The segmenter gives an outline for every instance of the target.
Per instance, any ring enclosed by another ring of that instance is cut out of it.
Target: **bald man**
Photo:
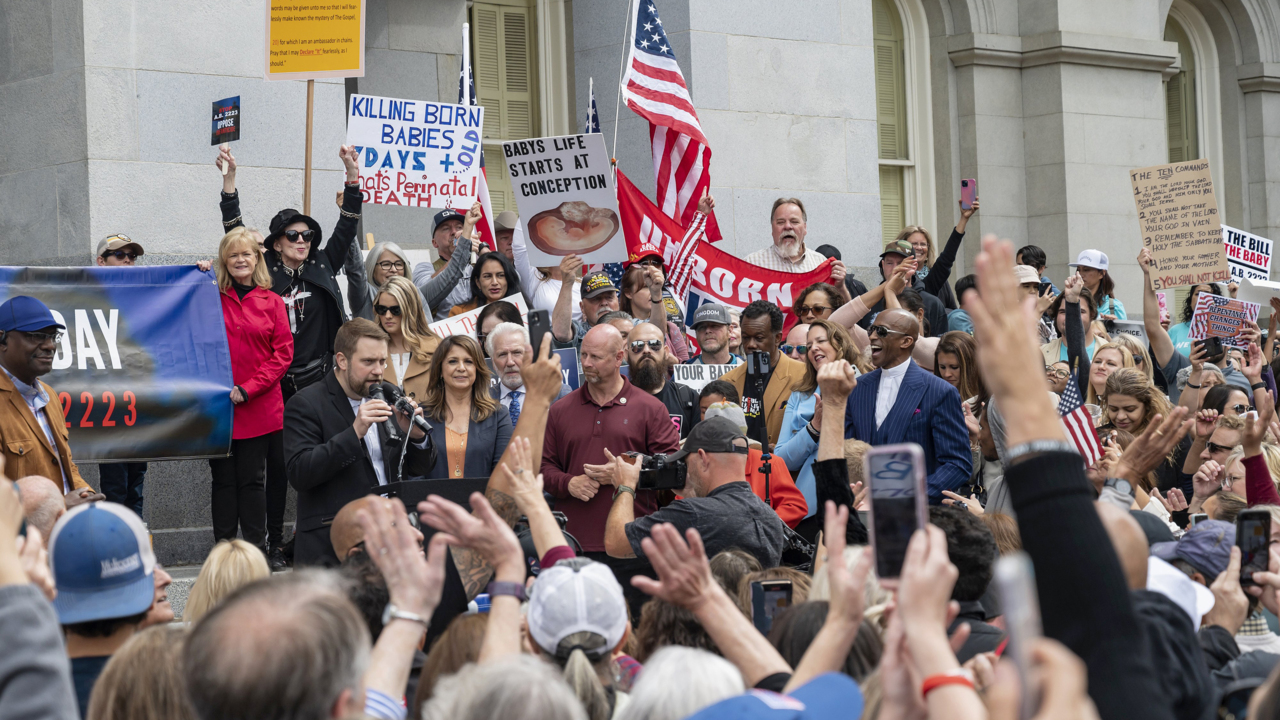
[[[364,532],[358,522],[356,515],[359,510],[364,509],[369,510],[373,504],[384,504],[397,515],[405,510],[403,504],[384,497],[369,495],[352,501],[343,506],[334,518],[330,528],[330,540],[336,556],[343,562],[354,552],[360,552],[357,546],[364,542]],[[420,531],[414,528],[413,532],[421,545],[423,537]],[[406,513],[406,522],[410,521]]]
[[[21,496],[23,515],[28,525],[37,528],[47,543],[56,522],[66,511],[64,496],[60,493],[58,485],[46,477],[34,475],[22,478],[16,481]]]
[[[1149,547],[1146,536],[1141,527],[1128,510],[1124,510],[1105,502],[1099,502],[1096,506],[1105,529],[1115,549],[1125,575],[1127,584],[1130,590],[1144,590],[1147,585]]]
[[[927,491],[932,504],[940,504],[943,490],[956,491],[968,481],[972,471],[972,458],[958,392],[952,385],[915,364],[910,358],[919,332],[919,324],[911,313],[897,308],[880,313],[869,330],[871,358],[877,369],[859,379],[847,402],[845,437],[860,440],[875,446],[914,442],[922,447],[927,471]]]

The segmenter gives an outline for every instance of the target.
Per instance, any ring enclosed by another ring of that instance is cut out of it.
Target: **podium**
[[[470,511],[470,495],[475,492],[484,493],[489,481],[488,477],[480,478],[443,478],[402,481],[388,484],[381,489],[389,496],[400,498],[409,512],[417,514],[417,505],[431,495],[437,495],[460,505]],[[424,537],[424,546],[437,531],[424,523],[420,527]]]

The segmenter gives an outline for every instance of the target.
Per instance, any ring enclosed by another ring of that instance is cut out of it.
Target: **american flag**
[[[657,204],[664,213],[685,227],[690,225],[703,191],[710,186],[709,170],[711,150],[703,133],[684,79],[664,30],[653,0],[632,0],[631,41],[622,90],[622,94],[629,108],[649,121],[655,175]],[[641,237],[658,247],[664,246],[662,231],[646,220]],[[713,214],[707,221],[707,236],[712,240],[719,240],[721,236]]]
[[[601,133],[596,102],[594,94],[593,78],[589,78],[589,103],[584,125],[583,134]]]
[[[486,176],[483,146],[480,153],[480,174],[478,178],[477,199],[481,203],[483,215],[477,227],[481,240],[488,245],[490,249],[496,250],[496,235],[492,222],[494,216]],[[476,93],[474,79],[468,57],[464,54],[458,82],[459,92],[459,104],[468,106],[479,105]],[[455,208],[465,214],[470,208]]]
[[[649,223],[658,228],[658,232],[667,236],[681,238],[675,248],[660,248],[665,255],[671,258],[667,264],[668,274],[667,280],[671,287],[673,296],[684,306],[692,279],[693,261],[699,244],[706,235],[707,216],[695,211],[693,219],[688,227],[682,229],[677,222],[659,212],[658,208],[641,193],[622,172],[617,172],[617,185],[620,210],[623,216],[623,229],[630,245],[633,224],[628,227],[628,220],[636,214],[643,218],[640,224]],[[636,213],[627,211],[635,207]]]
[[[1070,378],[1059,402],[1058,411],[1067,434],[1084,459],[1086,466],[1091,466],[1103,456],[1103,451],[1094,428],[1093,418],[1088,409],[1084,406],[1077,380],[1078,369]]]

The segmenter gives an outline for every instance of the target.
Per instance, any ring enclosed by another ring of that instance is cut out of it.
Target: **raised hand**
[[[509,491],[516,503],[522,508],[530,503],[545,502],[542,495],[543,489],[543,476],[535,471],[532,465],[532,456],[529,439],[523,436],[513,436],[510,442],[510,463],[502,462],[501,468],[508,484]]]
[[[633,577],[631,583],[638,589],[673,605],[692,611],[705,602],[718,590],[722,592],[712,576],[703,544],[697,530],[689,528],[683,538],[673,525],[664,523],[653,526],[649,537],[642,539],[641,546],[658,576],[657,580],[641,576]],[[838,534],[843,538],[843,530]]]
[[[358,164],[359,156],[353,145],[340,146],[339,155],[343,163],[346,173],[346,182],[353,182],[359,180],[359,168]]]
[[[980,204],[978,199],[976,196],[970,209],[963,208],[962,203],[964,201],[959,201],[961,204],[960,214],[963,219],[967,220],[979,210]]]
[[[1210,437],[1215,430],[1218,414],[1216,410],[1208,409],[1210,410],[1201,410],[1196,413],[1195,420],[1195,431],[1196,437],[1206,439]]]
[[[569,283],[576,282],[580,279],[583,263],[582,258],[575,254],[571,254],[564,257],[559,264],[559,268],[562,274],[562,282]]]
[[[1217,461],[1209,460],[1204,462],[1193,476],[1193,499],[1199,506],[1205,499],[1222,490],[1222,483],[1221,479],[1223,468]]]
[[[872,567],[872,556],[869,549],[863,547],[851,572],[844,561],[845,541],[845,529],[848,519],[849,509],[828,500],[825,505],[824,539],[830,560],[826,565],[830,589],[830,613],[855,628],[861,623],[865,607],[865,593],[866,581]]]
[[[1162,496],[1157,488],[1153,488],[1151,492],[1151,496],[1157,499],[1170,515],[1188,508],[1187,502],[1181,489],[1175,488],[1169,490],[1167,496]]]
[[[1261,349],[1256,340],[1249,343],[1245,357],[1245,361],[1241,371],[1252,385],[1261,382],[1262,370],[1266,366]]]
[[[356,514],[356,519],[363,530],[366,551],[384,576],[391,602],[399,608],[428,618],[440,602],[445,577],[444,558],[447,536],[440,534],[433,538],[425,558],[419,543],[421,537],[410,524],[404,507],[398,497],[365,504]]]
[[[544,398],[549,402],[553,401],[560,390],[563,383],[560,357],[552,352],[552,333],[546,333],[542,339],[537,358],[534,358],[531,345],[524,346],[525,363],[520,372],[528,397]]]
[[[699,212],[703,213],[705,215],[709,215],[714,211],[715,201],[709,192],[709,187],[706,187],[701,198],[699,200],[697,208]]]
[[[1240,584],[1241,550],[1237,547],[1231,547],[1228,567],[1210,584],[1215,600],[1213,608],[1204,616],[1202,625],[1215,625],[1225,628],[1233,636],[1239,631],[1248,614],[1248,600]]]
[[[1137,257],[1137,263],[1145,275],[1149,274],[1153,261],[1153,257],[1150,249],[1144,247],[1140,251]]]
[[[1078,303],[1080,298],[1080,291],[1084,286],[1083,279],[1077,274],[1072,274],[1065,279],[1064,286],[1065,302],[1074,303]]]
[[[844,404],[850,394],[857,385],[856,374],[852,366],[845,360],[829,362],[818,369],[817,378],[822,397],[824,402],[833,400],[839,404]]]
[[[229,145],[224,143],[220,147],[218,158],[215,161],[215,166],[219,167],[222,172],[223,178],[223,192],[229,195],[235,192],[235,181],[237,165],[235,158],[230,149]]]
[[[981,427],[979,419],[973,413],[968,402],[963,400],[961,402],[963,416],[970,438],[971,444],[977,442],[981,432]]]
[[[1036,306],[1037,315],[1043,315],[1057,298],[1051,287],[1046,286],[1043,293],[1037,297]]]
[[[1244,428],[1241,441],[1247,455],[1251,456],[1259,453],[1266,434],[1275,415],[1275,406],[1270,392],[1262,387],[1254,391],[1254,401],[1256,412],[1247,413],[1244,417]]]

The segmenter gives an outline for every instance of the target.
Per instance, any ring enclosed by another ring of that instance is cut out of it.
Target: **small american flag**
[[[593,78],[589,78],[589,103],[584,125],[583,134],[601,133],[593,85]]]
[[[1092,416],[1083,403],[1077,380],[1078,369],[1070,379],[1060,399],[1058,411],[1067,434],[1084,459],[1086,466],[1091,466],[1103,456],[1103,451],[1096,434]]]

